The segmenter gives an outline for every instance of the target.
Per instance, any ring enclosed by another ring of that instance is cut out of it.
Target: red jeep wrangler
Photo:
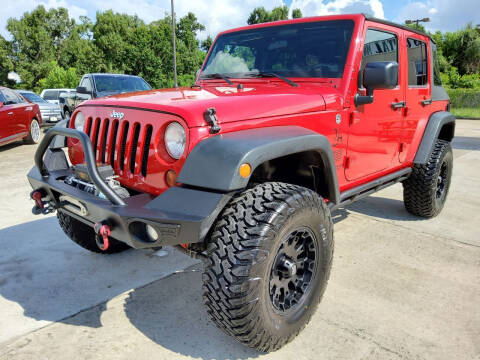
[[[256,25],[223,32],[217,37],[193,86],[188,88],[149,91],[88,101],[77,108],[67,129],[56,127],[47,133],[35,156],[36,165],[28,175],[37,214],[56,210],[61,227],[74,242],[93,252],[115,253],[130,248],[156,248],[171,245],[190,255],[203,259],[206,264],[203,277],[204,300],[210,316],[218,326],[244,344],[262,351],[276,350],[295,337],[311,318],[325,290],[331,267],[333,250],[332,211],[397,182],[403,182],[405,207],[410,213],[427,218],[436,216],[444,205],[449,190],[453,161],[450,143],[454,135],[455,119],[449,112],[449,99],[441,83],[436,60],[436,46],[427,34],[360,14],[309,18]],[[69,164],[62,150],[48,145],[56,134],[68,137]]]

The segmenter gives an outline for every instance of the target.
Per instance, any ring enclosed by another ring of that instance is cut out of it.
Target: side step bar
[[[378,191],[402,181],[406,180],[410,174],[412,170],[411,168],[407,168],[384,176],[373,181],[345,191],[340,194],[340,202],[337,204],[330,204],[330,209],[332,212],[336,210],[341,207],[348,205],[354,202],[372,194]]]

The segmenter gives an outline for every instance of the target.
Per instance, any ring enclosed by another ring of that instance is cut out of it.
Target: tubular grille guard
[[[37,148],[34,159],[35,159],[35,164],[39,171],[42,177],[48,177],[50,174],[44,163],[43,158],[53,138],[57,135],[78,139],[82,145],[88,174],[90,178],[97,187],[114,205],[123,206],[125,205],[124,201],[104,182],[98,172],[95,156],[91,140],[87,134],[74,129],[64,128],[51,128],[45,135],[42,141]]]

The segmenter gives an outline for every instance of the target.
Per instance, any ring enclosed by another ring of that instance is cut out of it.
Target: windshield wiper
[[[218,73],[214,73],[210,74],[206,74],[201,76],[200,79],[206,79],[210,78],[215,79],[222,79],[230,85],[234,85],[234,84],[229,78],[222,74]]]
[[[260,72],[253,74],[253,75],[261,77],[275,77],[280,79],[284,81],[290,85],[294,87],[298,87],[299,85],[296,83],[283,76],[273,72]]]

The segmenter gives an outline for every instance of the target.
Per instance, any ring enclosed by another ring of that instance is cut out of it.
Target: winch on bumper
[[[35,165],[27,176],[33,189],[32,196],[37,203],[37,213],[47,213],[55,210],[59,210],[93,227],[97,224],[108,224],[111,230],[111,237],[127,244],[134,248],[145,248],[202,242],[218,214],[230,199],[232,195],[178,187],[171,187],[158,197],[144,193],[127,197],[120,196],[117,189],[112,189],[99,173],[90,139],[85,133],[73,129],[63,128],[52,128],[45,135],[35,154]],[[50,149],[49,144],[56,135],[75,138],[81,142],[86,160],[85,168],[91,183],[105,198],[66,183],[64,179],[76,178],[74,168],[69,166],[63,149]]]

